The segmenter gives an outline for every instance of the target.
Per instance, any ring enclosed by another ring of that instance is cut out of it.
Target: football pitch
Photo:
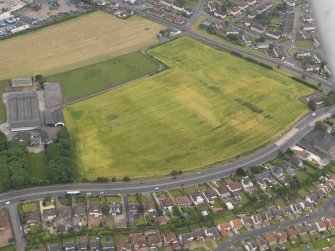
[[[148,53],[169,66],[168,70],[104,94],[64,107],[65,119],[71,134],[75,138],[79,170],[82,177],[92,180],[98,177],[115,177],[119,179],[128,175],[131,179],[144,178],[168,175],[172,170],[192,171],[217,162],[230,160],[260,147],[276,137],[291,124],[307,112],[305,105],[298,98],[310,94],[312,90],[280,74],[226,52],[219,51],[190,38],[181,38],[152,49]]]
[[[102,11],[97,11],[32,32],[4,40],[0,42],[0,53],[2,61],[7,63],[2,64],[0,68],[0,80],[15,77],[31,76],[35,74],[49,75],[70,70],[95,63],[125,54],[136,51],[146,46],[157,42],[156,34],[163,28],[163,26],[137,16],[122,20]]]

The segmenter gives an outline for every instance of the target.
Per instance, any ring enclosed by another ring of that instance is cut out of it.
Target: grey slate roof
[[[25,87],[32,86],[33,82],[31,77],[27,77],[23,78],[15,78],[11,80],[12,87]]]
[[[38,103],[37,94],[34,92],[13,92],[8,94],[8,117],[10,126],[12,131],[26,130],[30,128],[40,128],[40,117]]]
[[[53,108],[62,105],[63,101],[62,95],[61,92],[61,88],[59,83],[46,83],[44,86],[44,91],[46,102],[46,106],[49,108]]]

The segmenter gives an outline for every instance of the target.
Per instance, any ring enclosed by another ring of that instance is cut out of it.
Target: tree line
[[[73,182],[75,175],[74,145],[67,130],[64,128],[57,133],[58,138],[55,142],[48,145],[45,152],[48,162],[46,167],[47,171],[47,177],[43,180],[36,179],[30,172],[29,154],[26,148],[26,144],[17,140],[7,141],[6,135],[0,132],[0,193],[9,189],[15,189],[27,187],[34,185],[44,185],[58,183]]]

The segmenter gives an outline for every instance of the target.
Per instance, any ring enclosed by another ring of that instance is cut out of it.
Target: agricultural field
[[[260,147],[276,137],[291,124],[307,112],[307,108],[298,98],[310,94],[312,90],[280,74],[225,52],[216,50],[190,38],[180,38],[162,46],[149,50],[150,54],[169,66],[169,69],[135,83],[68,106],[64,108],[64,116],[70,132],[76,142],[76,148],[81,176],[92,180],[98,177],[121,177],[128,176],[132,179],[168,175],[173,169],[191,171],[221,161],[226,161],[256,149]]]
[[[53,75],[46,78],[47,81],[52,82],[58,82],[61,84],[64,97],[65,97],[66,101],[73,101],[105,90],[111,88],[115,87],[132,80],[139,78],[148,74],[152,74],[156,72],[158,67],[153,61],[139,51],[138,51],[123,55],[101,62],[91,65]]]
[[[163,28],[163,26],[137,16],[124,20],[119,19],[107,13],[101,11],[98,11],[85,15],[54,25],[32,32],[11,38],[0,42],[0,55],[4,63],[0,69],[0,79],[7,79],[13,77],[20,77],[39,73],[45,75],[49,75],[92,64],[114,57],[136,51],[150,44],[157,42],[156,34]]]

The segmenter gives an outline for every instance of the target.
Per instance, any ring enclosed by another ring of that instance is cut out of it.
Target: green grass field
[[[106,61],[69,71],[53,75],[46,78],[48,82],[59,82],[61,83],[64,96],[67,101],[71,101],[96,93],[119,85],[146,75],[154,73],[157,69],[157,64],[138,51],[110,59]]]
[[[44,153],[39,153],[35,154],[30,154],[28,155],[29,171],[37,180],[43,179],[46,177],[47,173],[47,159]]]
[[[6,122],[6,108],[3,102],[2,95],[2,94],[8,86],[8,82],[4,80],[3,80],[1,81],[0,82],[0,123],[4,122],[5,120]]]
[[[224,52],[216,50],[189,38],[181,38],[152,50],[148,52],[171,68],[138,82],[72,105],[64,108],[65,119],[71,134],[75,140],[81,176],[93,179],[100,176],[121,178],[128,175],[131,179],[168,175],[173,170],[191,171],[221,161],[227,160],[256,149],[275,137],[301,116],[307,112],[307,108],[297,98],[311,93],[312,90],[280,74]]]

